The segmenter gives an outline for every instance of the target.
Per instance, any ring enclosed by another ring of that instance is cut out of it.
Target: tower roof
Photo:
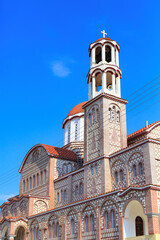
[[[84,111],[85,110],[81,107],[88,101],[83,102],[78,104],[74,107],[73,107],[67,116],[68,117],[72,115],[74,115],[78,113],[83,113]]]

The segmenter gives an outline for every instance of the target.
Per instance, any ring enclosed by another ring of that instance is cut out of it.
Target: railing
[[[160,234],[156,234],[152,235],[146,235],[142,236],[134,237],[125,238],[125,240],[160,240]]]

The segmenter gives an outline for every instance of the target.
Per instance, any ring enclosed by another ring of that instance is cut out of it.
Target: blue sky
[[[0,0],[0,7],[0,80],[1,84],[0,89],[0,107],[1,111],[0,124],[0,160],[1,164],[0,187],[0,203],[13,194],[18,194],[19,186],[19,177],[18,169],[27,151],[34,145],[38,143],[44,143],[57,146],[63,146],[63,137],[62,122],[72,107],[81,102],[87,100],[88,93],[86,76],[89,69],[89,64],[88,47],[90,43],[101,37],[100,31],[105,29],[109,37],[115,40],[119,43],[121,48],[120,57],[120,67],[122,70],[122,97],[133,102],[128,104],[127,125],[127,131],[130,133],[144,126],[147,119],[151,123],[160,119],[160,115],[159,111],[160,105],[159,84],[152,88],[153,93],[148,95],[144,100],[158,94],[142,105],[138,97],[141,92],[128,98],[128,96],[149,82],[156,77],[160,75],[160,63],[159,59],[160,53],[160,33],[159,29],[160,19],[159,15],[160,5],[159,1],[136,0],[132,1],[123,0],[119,1],[108,1],[104,0],[100,1],[76,1],[30,0],[26,1],[20,0]],[[139,106],[130,112],[128,111],[137,105],[133,104],[137,99]],[[159,78],[147,87],[151,87],[160,81]]]

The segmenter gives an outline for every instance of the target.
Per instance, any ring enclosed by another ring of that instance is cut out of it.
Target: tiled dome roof
[[[82,107],[86,102],[87,104],[87,101],[86,101],[84,102],[83,102],[77,105],[73,108],[71,110],[67,116],[68,117],[75,114],[80,113],[82,112],[83,114],[84,110]]]

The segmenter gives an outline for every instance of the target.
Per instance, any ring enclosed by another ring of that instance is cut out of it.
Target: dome
[[[85,110],[81,107],[86,103],[88,102],[86,101],[81,103],[80,103],[71,109],[71,110],[67,116],[68,117],[72,115],[74,115],[78,113],[83,113],[84,111]]]

